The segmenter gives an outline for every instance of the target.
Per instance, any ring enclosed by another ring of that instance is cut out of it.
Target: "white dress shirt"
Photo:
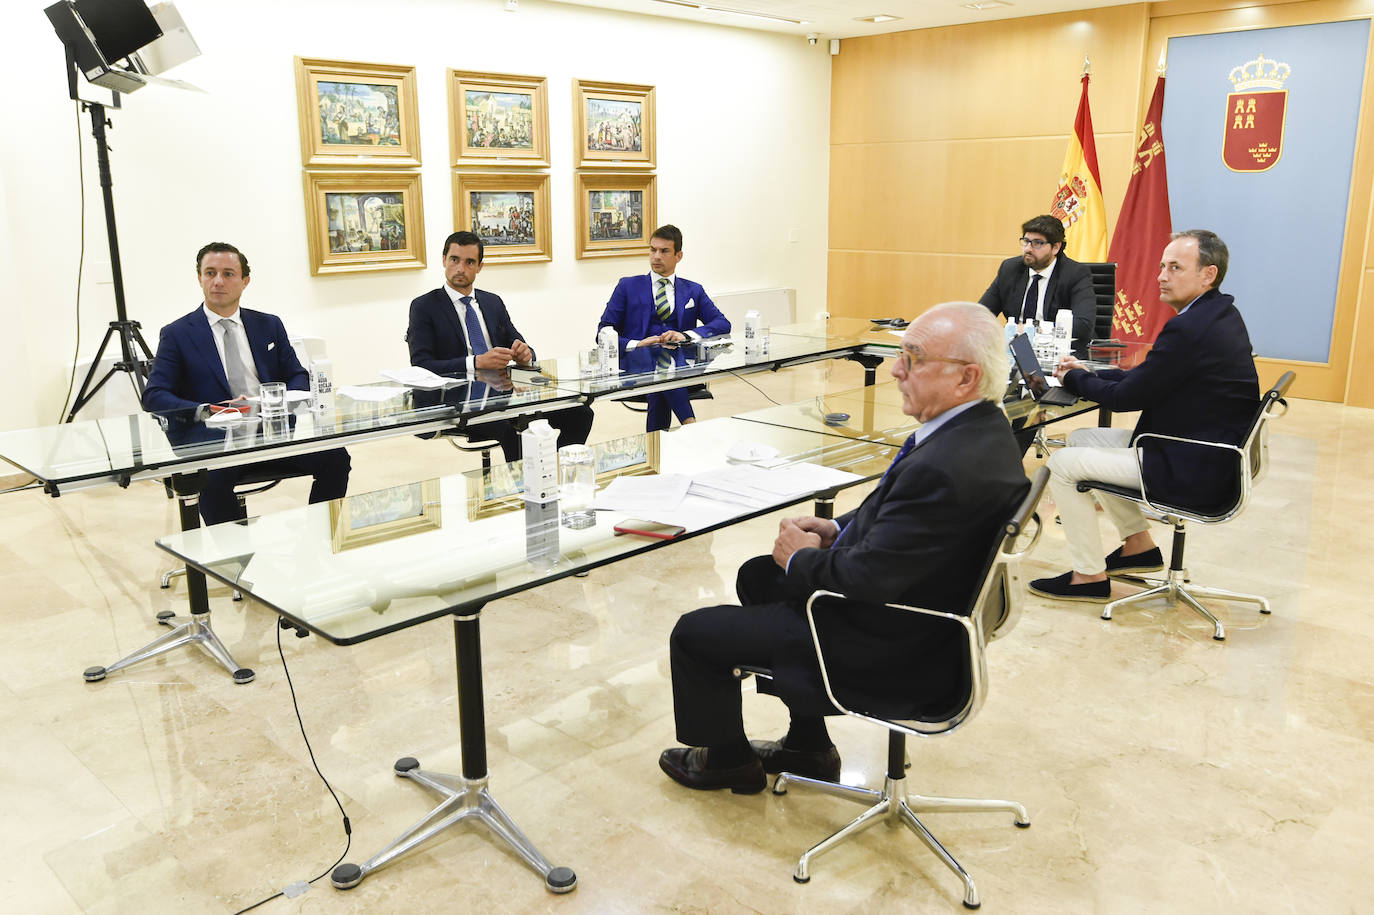
[[[1038,290],[1038,299],[1036,303],[1036,311],[1035,318],[1037,322],[1045,319],[1045,312],[1044,305],[1046,293],[1051,276],[1057,264],[1057,256],[1049,265],[1042,270],[1038,271],[1028,268],[1027,283],[1033,282],[1032,278],[1037,274],[1042,277]],[[1024,308],[1024,298],[1019,307]],[[1018,324],[1021,318],[1018,313]]]
[[[666,285],[665,290],[668,304],[672,310],[676,311],[675,294],[675,275],[671,275],[665,278],[669,281]],[[656,299],[659,287],[659,280],[664,278],[651,271],[648,275],[650,281],[652,298]],[[682,333],[690,340],[696,340],[701,339],[700,335],[694,331],[689,330]],[[636,348],[640,341],[634,340],[626,344],[626,351]],[[655,307],[651,302],[651,308]]]
[[[249,393],[257,390],[261,383],[258,376],[240,310],[236,308],[233,314],[223,317],[210,310],[204,303],[202,309],[210,324],[214,341],[227,379],[228,369],[225,360],[225,349],[224,334],[230,331],[230,326],[222,323],[226,318],[235,322],[233,332],[244,363],[249,384]]]

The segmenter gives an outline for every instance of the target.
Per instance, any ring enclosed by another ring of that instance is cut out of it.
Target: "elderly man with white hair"
[[[991,538],[1029,488],[1007,419],[998,405],[1009,372],[1003,330],[987,309],[971,302],[939,304],[910,324],[891,372],[903,396],[903,411],[922,424],[903,445],[880,482],[857,509],[835,520],[808,517],[784,519],[771,554],[748,560],[739,570],[736,587],[741,604],[702,608],[685,614],[672,631],[670,650],[677,739],[687,745],[663,751],[659,765],[668,776],[688,788],[753,793],[765,788],[766,774],[785,771],[827,779],[839,778],[840,761],[822,716],[838,713],[826,698],[803,608],[810,594],[824,588],[870,603],[896,602],[956,613],[964,612],[979,585]],[[827,663],[880,709],[927,684],[950,683],[956,651],[919,615],[875,609],[836,622],[828,639]],[[771,668],[774,678],[768,688],[788,705],[792,719],[781,741],[749,741],[742,724],[740,686],[731,671],[739,664]]]

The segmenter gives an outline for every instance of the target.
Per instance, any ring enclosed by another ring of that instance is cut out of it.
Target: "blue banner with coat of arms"
[[[1207,228],[1216,231],[1230,247],[1230,267],[1221,289],[1235,296],[1258,355],[1323,363],[1328,361],[1369,35],[1369,19],[1174,38],[1168,44],[1163,130],[1168,139],[1170,207],[1174,229]]]

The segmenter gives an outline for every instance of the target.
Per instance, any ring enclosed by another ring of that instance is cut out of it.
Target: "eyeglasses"
[[[957,365],[965,365],[974,364],[967,360],[938,356],[933,356],[903,348],[901,351],[900,358],[906,372],[911,372],[916,365],[927,363],[941,363]]]
[[[1028,248],[1039,249],[1050,245],[1051,243],[1042,239],[1031,239],[1026,237],[1022,237],[1018,240],[1022,248]]]

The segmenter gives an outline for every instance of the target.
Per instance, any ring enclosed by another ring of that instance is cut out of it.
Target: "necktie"
[[[1022,322],[1035,319],[1039,300],[1038,291],[1042,276],[1037,273],[1032,275],[1024,301],[1021,318]]]
[[[489,347],[483,333],[479,316],[476,309],[472,303],[473,299],[471,296],[461,296],[460,301],[464,306],[464,319],[469,339],[471,354],[475,357],[488,351]]]
[[[222,327],[226,376],[229,385],[231,398],[249,394],[250,383],[245,361],[238,340],[237,329],[239,324],[233,319],[224,319],[219,322]]]
[[[915,449],[915,432],[905,440],[880,481],[879,488],[898,463]],[[838,545],[853,524],[853,518],[841,530],[832,544],[832,548]]]
[[[655,295],[655,312],[660,321],[666,322],[672,314],[672,306],[668,301],[666,289],[671,279],[664,277],[657,280],[657,289]],[[656,367],[664,370],[674,364],[675,354],[664,348],[660,347],[656,357]]]
[[[656,314],[661,321],[666,321],[672,313],[672,307],[668,301],[666,289],[669,282],[669,278],[658,278],[658,287],[655,293],[654,301]]]

